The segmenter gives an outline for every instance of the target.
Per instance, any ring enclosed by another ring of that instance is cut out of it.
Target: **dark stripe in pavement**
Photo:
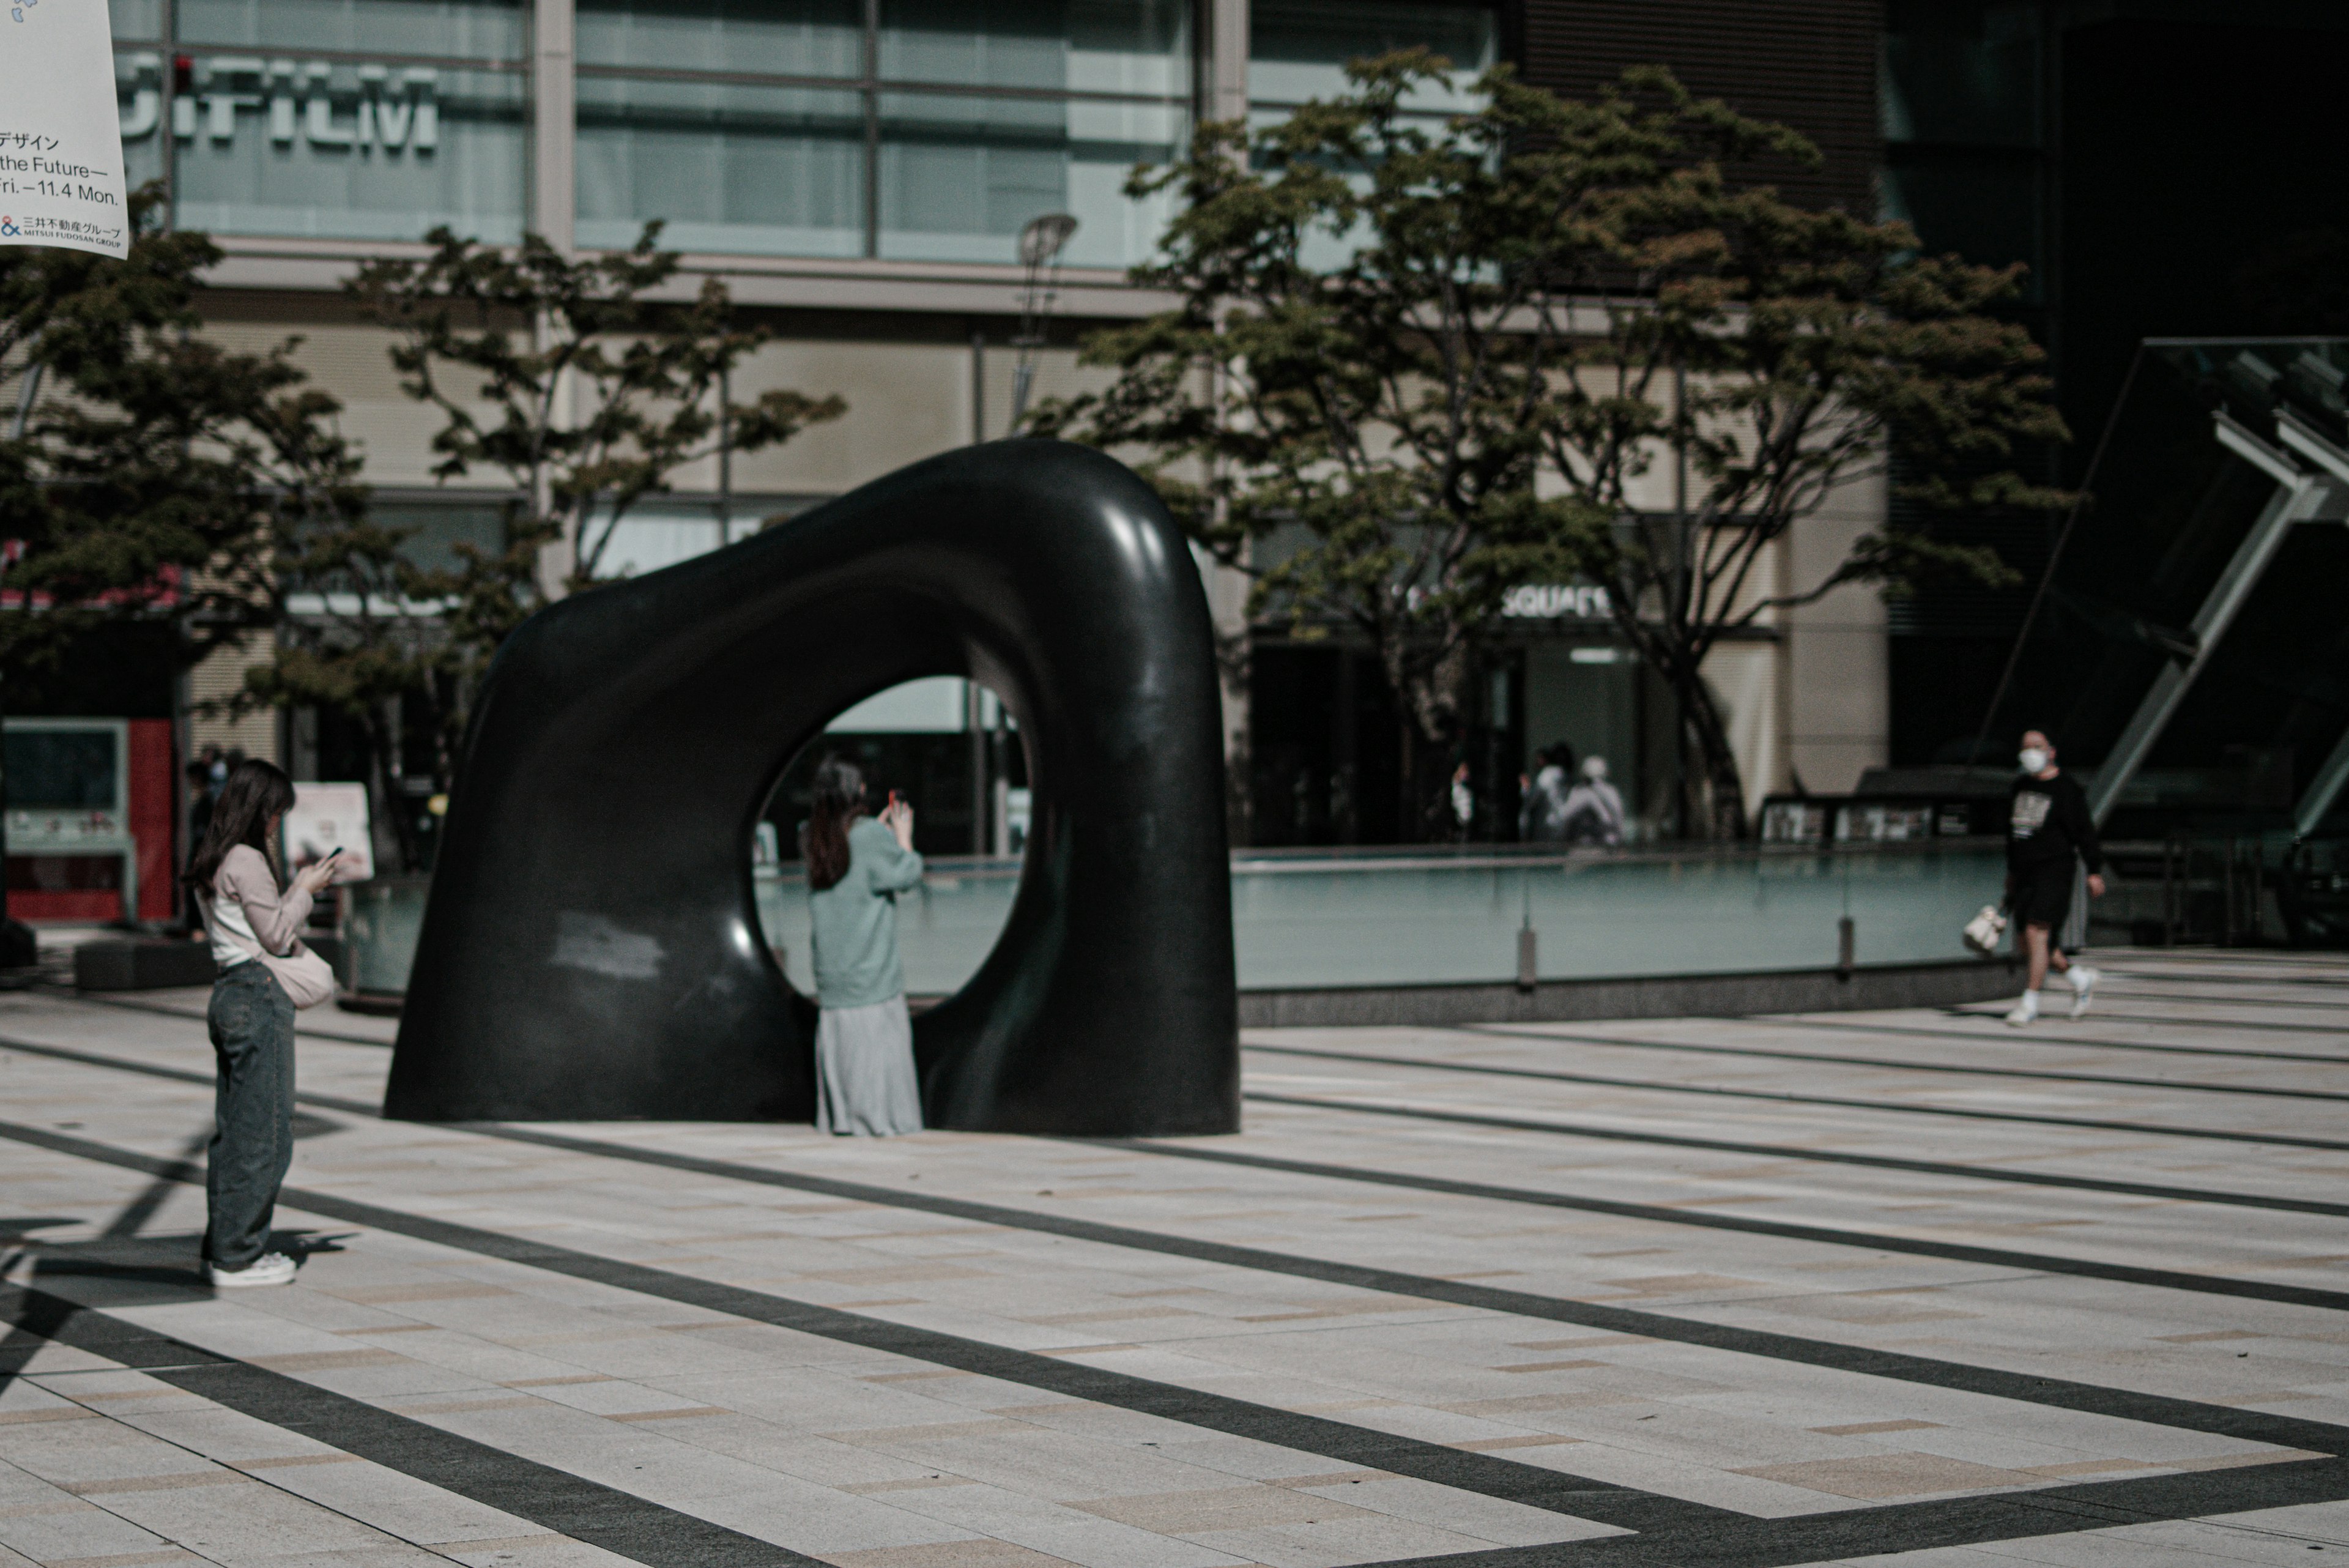
[[[1992,1077],[2318,1101],[2349,1101],[2349,1092],[2228,1085],[1996,1066],[1898,1061],[1755,1047],[1609,1036],[1530,1025],[1510,1028],[1466,1024],[1453,1026],[1454,1032],[1517,1041],[1555,1041],[1612,1048],[1857,1066],[1889,1071]]]
[[[19,1331],[109,1359],[231,1409],[654,1568],[824,1568],[820,1560],[286,1376],[217,1355],[38,1289],[0,1287],[0,1309]],[[34,1348],[12,1334],[4,1372],[20,1371]]]
[[[2328,1311],[2349,1311],[2349,1293],[1946,1242],[1863,1231],[1766,1220],[1689,1209],[1568,1195],[1336,1165],[1134,1141],[1133,1146],[1191,1158],[1214,1160],[1619,1217],[1655,1223],[1725,1231],[1837,1246],[1935,1258],[2038,1273],[2075,1276],[2199,1293],[2265,1300]],[[1294,1096],[1247,1094],[1246,1099],[1319,1109],[1348,1111],[1537,1132],[1557,1130],[1544,1123],[1512,1118],[1428,1111]]]
[[[2245,1032],[2279,1033],[2292,1034],[2313,1034],[2338,1038],[2343,1032],[2342,1026],[2305,1023],[2272,1023],[2182,1016],[2172,1013],[2164,1016],[2160,1022],[2179,1026]],[[2002,1012],[1952,1008],[1953,1012],[1968,1017],[2003,1020]],[[2110,1014],[2108,1018],[2113,1022],[2139,1021],[2127,1015]],[[2045,1022],[2070,1022],[2065,1019],[2049,1019]]]
[[[1595,1139],[1771,1158],[1795,1162],[1838,1164],[1950,1177],[1986,1182],[2095,1191],[2128,1196],[2349,1218],[2349,1203],[2083,1177],[1996,1166],[1982,1166],[1652,1132],[1575,1122],[1505,1119],[1506,1126]],[[1380,1109],[1354,1103],[1251,1092],[1246,1096],[1275,1103]],[[1439,1063],[1413,1063],[1433,1071],[1444,1070]]]
[[[1781,1091],[1740,1089],[1542,1070],[1431,1061],[1293,1046],[1244,1043],[1244,1051],[1356,1062],[1392,1066],[1430,1066],[1480,1075],[1576,1083],[1647,1092],[1756,1100],[1767,1102],[2033,1125],[2056,1126],[2134,1134],[2341,1151],[2349,1150],[2349,1141],[2202,1128],[2178,1127],[2104,1119],[1796,1094]]]
[[[1565,1469],[1531,1465],[1115,1372],[1065,1359],[936,1332],[309,1190],[285,1188],[280,1205],[489,1257],[827,1339],[1155,1417],[1335,1460],[1627,1529],[1726,1522],[1744,1516],[1574,1474]],[[59,1133],[0,1122],[0,1136],[78,1158],[186,1180],[186,1165]]]
[[[1358,1565],[1361,1568],[1784,1568],[1857,1559],[1881,1563],[1893,1555],[2327,1503],[2349,1498],[2349,1462],[2331,1458],[2250,1469],[2230,1469],[1823,1512],[1775,1520],[1746,1520],[1726,1529],[1659,1532],[1649,1535],[1448,1554]],[[2285,1550],[2321,1549],[2315,1542],[2244,1523],[2212,1527],[2263,1541],[2262,1561],[2282,1562]],[[2127,1562],[2132,1542],[2106,1542],[2112,1562]],[[2180,1546],[2173,1537],[2143,1548],[2150,1554]]]
[[[2032,1272],[2081,1276],[2210,1294],[2265,1300],[2326,1310],[2349,1310],[2349,1293],[2096,1262],[2057,1255],[1976,1247],[1849,1229],[1795,1224],[1672,1208],[1473,1183],[1441,1183],[1436,1179],[1293,1161],[1271,1161],[1267,1168],[1630,1218],[1659,1223],[1740,1231],[1799,1241],[1988,1264]],[[1263,1103],[1564,1136],[1614,1136],[1545,1121],[1249,1091],[1243,1098]],[[683,1157],[490,1124],[460,1124],[481,1135],[720,1174],[746,1174],[759,1169],[713,1160],[680,1166]],[[208,1084],[202,1075],[46,1046],[0,1042],[19,1049],[93,1065]],[[1302,1049],[1250,1047],[1288,1054],[1518,1076],[1557,1075]],[[893,1191],[845,1183],[864,1200],[916,1208]],[[373,1116],[377,1113],[354,1102],[297,1094],[296,1099]],[[2091,1186],[2083,1180],[2047,1180],[2050,1186]],[[816,1179],[770,1175],[788,1184]],[[1135,1141],[1132,1147],[1158,1150],[1160,1146]],[[2279,1199],[2275,1206],[2308,1207]],[[989,1223],[1015,1223],[991,1216]]]
[[[2180,984],[2201,985],[2211,984],[2253,986],[2303,986],[2314,988],[2349,987],[2349,977],[2342,976],[2340,962],[2318,961],[2301,966],[2282,966],[2305,969],[2305,974],[2221,972],[2208,968],[2194,973],[2178,973],[2160,970],[2122,967],[2110,961],[2094,966],[2109,973]]]
[[[2204,987],[2185,983],[2165,987],[2164,982],[2127,976],[2128,984],[2115,992],[2099,984],[2095,993],[2095,1008],[2098,1016],[2106,1016],[2105,1009],[2134,1004],[2164,1004],[2180,1002],[2193,1002],[2240,1009],[2293,1009],[2337,1013],[2349,1012],[2349,997],[2302,999],[2282,997],[2216,995]],[[1942,1011],[1966,1016],[1982,1017],[1999,1016],[1988,1008],[1965,1004],[1949,1004]],[[2135,1021],[2137,1014],[2110,1014],[2125,1021]]]
[[[0,1294],[0,1308],[19,1332],[96,1354],[245,1415],[619,1554],[660,1568],[799,1568],[816,1560],[289,1376],[237,1362],[39,1290],[13,1289]],[[1586,1563],[1632,1568],[1770,1568],[1858,1554],[1962,1545],[2332,1501],[2349,1495],[2349,1466],[2328,1459],[1772,1519],[1707,1510],[1711,1517],[1660,1524],[1641,1534],[1600,1541],[1464,1553],[1370,1565],[1364,1568],[1569,1568]],[[12,1333],[0,1376],[21,1368],[33,1348]]]
[[[109,995],[77,993],[65,1000],[85,1004],[105,1006],[157,1016],[184,1019],[199,1023],[207,1022],[206,1012],[200,1009],[175,1007]],[[394,1042],[375,1037],[324,1029],[305,1022],[297,1013],[295,1026],[297,1037],[311,1037],[388,1049]]]
[[[2349,1205],[2207,1189],[2117,1182],[1848,1154],[1780,1148],[1776,1146],[1645,1134],[1565,1124],[1540,1124],[1537,1130],[1826,1162],[1867,1165],[2043,1186],[2333,1215],[2349,1215]],[[2349,1150],[2349,1142],[2302,1139],[2106,1121],[1816,1097],[1605,1079],[1601,1083],[1742,1097],[1986,1119],[2044,1123],[2101,1130]],[[1288,1046],[1248,1044],[1250,1051],[1493,1076],[1593,1081],[1552,1072]],[[74,1063],[208,1086],[213,1082],[210,1075],[0,1036],[0,1050],[16,1050]],[[336,1096],[299,1093],[298,1102],[369,1117],[380,1116],[377,1106]]]
[[[1531,1123],[1535,1130],[1604,1139],[1766,1156],[1817,1163],[1838,1163],[2033,1186],[2109,1192],[2121,1195],[2349,1217],[2349,1203],[2075,1177],[2028,1171],[1634,1131],[1578,1124]],[[212,1078],[201,1074],[47,1045],[0,1039],[0,1049],[14,1049],[89,1065],[209,1085]],[[1296,1048],[1251,1045],[1247,1049],[1289,1054],[1330,1056],[1349,1061],[1492,1075],[1547,1077],[1555,1075],[1536,1071]],[[299,1102],[371,1117],[380,1116],[376,1106],[337,1096],[297,1094]],[[2100,1122],[2089,1126],[2183,1136],[2222,1136]],[[497,1137],[512,1136],[490,1124],[474,1124],[472,1129]],[[1284,1104],[1278,1096],[1256,1095],[1250,1096]],[[1299,1104],[1325,1104],[1299,1098]]]
[[[957,1338],[299,1189],[286,1190],[288,1206],[556,1272],[1218,1430],[1640,1531],[1638,1536],[1426,1559],[1427,1568],[1546,1568],[1580,1563],[1597,1548],[1655,1542],[1633,1555],[1591,1559],[1639,1568],[1769,1568],[1841,1555],[2041,1535],[2241,1509],[2323,1501],[2349,1494],[2336,1460],[2297,1462],[1768,1520],[1540,1469],[1548,1495],[1492,1490],[1454,1474],[1430,1474],[1395,1459],[1430,1447],[1335,1423]],[[2310,1420],[1770,1333],[1171,1236],[976,1203],[522,1129],[474,1128],[521,1141],[822,1194],[1508,1314],[2299,1449],[2329,1452],[2343,1446],[2349,1429]],[[60,1134],[0,1125],[0,1135],[152,1173],[176,1164]],[[1268,1416],[1286,1429],[1268,1436],[1214,1417]],[[1106,1146],[1203,1158],[1211,1152],[1135,1142]],[[1299,1438],[1328,1428],[1345,1440],[1327,1447]],[[1443,1461],[1489,1459],[1438,1448]]]
[[[2099,1009],[2128,1003],[2194,1001],[2238,1008],[2292,1008],[2338,1012],[2349,1012],[2349,997],[2313,999],[2213,995],[2209,990],[2182,979],[2174,981],[2125,974],[2130,983],[2116,992],[2098,988],[2095,1005]],[[1978,1009],[1953,1003],[1946,1011],[1978,1015]],[[2100,975],[2117,971],[2099,968]]]
[[[1682,1343],[2295,1448],[2324,1449],[2349,1441],[2349,1428],[1677,1317],[1019,1210],[529,1129],[470,1127],[515,1141],[817,1194],[1393,1294]],[[875,1332],[906,1339],[875,1346],[919,1359],[960,1366],[951,1355],[1012,1356],[1015,1372],[987,1372],[1019,1383],[1077,1371],[1058,1361],[777,1297],[314,1192],[287,1189],[284,1202],[332,1217],[492,1255],[857,1344]],[[1546,1195],[1145,1140],[1070,1140],[1136,1152],[1522,1201],[1550,1201]],[[58,1133],[0,1123],[0,1136],[154,1173],[181,1165]],[[719,1293],[741,1305],[717,1305],[678,1291]],[[1139,1409],[1155,1407],[1087,1393],[1076,1396]],[[1160,1386],[1123,1374],[1118,1386]]]
[[[1753,1015],[1733,1020],[1741,1025],[1795,1030],[1826,1030],[1870,1034],[1999,1044],[2063,1050],[2095,1049],[2219,1058],[2236,1058],[2322,1064],[2349,1064],[2349,1056],[2323,1055],[2303,1052],[2158,1044],[2014,1031],[1993,1032],[1902,1024],[1864,1023],[1800,1015],[1767,1016]],[[1994,1016],[1951,1011],[1950,1016]]]
[[[132,1059],[98,1054],[55,1045],[0,1036],[0,1054],[15,1051],[109,1070],[122,1072],[212,1088],[215,1084],[214,1074],[170,1067]],[[378,1106],[330,1096],[296,1092],[296,1102],[369,1117],[379,1117]]]

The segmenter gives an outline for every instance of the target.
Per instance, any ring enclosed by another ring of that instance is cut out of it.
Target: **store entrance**
[[[1593,756],[1604,759],[1609,778],[1637,817],[1646,796],[1647,773],[1641,754],[1640,669],[1630,651],[1612,644],[1560,641],[1537,641],[1526,646],[1524,727],[1528,774],[1538,768],[1537,755],[1563,743],[1572,753],[1571,774]]]

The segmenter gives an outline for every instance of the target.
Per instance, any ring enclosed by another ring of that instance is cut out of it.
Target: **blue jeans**
[[[224,1269],[243,1269],[267,1251],[274,1204],[293,1153],[292,1117],[295,1085],[295,1008],[285,991],[260,961],[252,959],[227,968],[217,977],[206,1016],[216,1057],[216,1130],[209,1147],[206,1182],[209,1220],[203,1246],[203,1257]]]

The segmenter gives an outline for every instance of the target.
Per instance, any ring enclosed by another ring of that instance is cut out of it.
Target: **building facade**
[[[162,180],[176,223],[210,232],[226,253],[203,302],[208,332],[247,348],[301,336],[298,360],[345,405],[381,514],[419,530],[419,548],[493,536],[503,492],[431,477],[434,413],[399,391],[384,334],[343,302],[341,282],[366,258],[416,253],[432,227],[503,243],[533,232],[569,249],[623,247],[658,220],[663,242],[775,328],[775,339],[735,381],[735,399],[772,385],[846,398],[846,417],[785,445],[691,473],[625,524],[612,554],[623,570],[658,569],[926,455],[1009,431],[1022,224],[1050,211],[1075,215],[1040,395],[1084,386],[1072,345],[1084,330],[1159,308],[1124,276],[1154,246],[1166,207],[1122,195],[1127,169],[1175,154],[1200,117],[1268,119],[1340,87],[1348,58],[1429,44],[1469,74],[1503,59],[1561,92],[1588,92],[1634,64],[1669,63],[1695,87],[1812,134],[1826,159],[1789,183],[1806,202],[1876,207],[1880,13],[1874,0],[1647,3],[1630,0],[121,0],[113,8],[122,132],[131,181]],[[1417,836],[1402,803],[1392,701],[1362,652],[1245,625],[1245,582],[1210,570],[1216,618],[1250,653],[1227,706],[1239,832],[1260,844],[1371,844]],[[1609,760],[1649,833],[1671,815],[1671,700],[1617,641],[1588,585],[1523,591],[1488,661],[1464,753],[1477,779],[1477,836],[1514,836],[1516,774],[1555,742]],[[1709,675],[1731,715],[1751,798],[1789,786],[1840,791],[1886,757],[1891,734],[1884,607],[1868,590],[1846,590],[1722,649]],[[850,722],[873,755],[937,801],[937,849],[1002,843],[1018,753],[1001,736],[962,742],[987,704],[936,691]],[[332,713],[207,715],[265,648],[214,655],[164,695],[109,702],[108,712],[179,712],[180,746],[270,754],[305,779],[357,774],[357,737]],[[1783,550],[1781,587],[1820,574],[1885,510],[1881,493],[1856,491]]]
[[[1698,88],[1805,129],[1827,154],[1794,193],[1860,210],[1874,202],[1878,7],[1859,0],[1809,0],[1782,7],[1595,1],[1307,0],[129,0],[114,8],[121,119],[131,180],[164,180],[178,223],[210,231],[227,253],[205,307],[211,332],[245,346],[301,335],[300,359],[345,404],[381,510],[439,545],[491,529],[501,494],[430,476],[431,415],[398,390],[381,331],[354,317],[337,289],[356,264],[416,249],[432,227],[502,242],[532,230],[572,249],[626,246],[654,219],[695,275],[718,274],[779,333],[734,390],[781,386],[846,398],[848,416],[782,447],[694,475],[626,525],[615,552],[626,570],[657,568],[940,450],[1003,434],[1009,413],[1020,227],[1050,211],[1076,217],[1040,392],[1081,385],[1071,344],[1085,328],[1158,307],[1123,276],[1153,246],[1165,210],[1121,192],[1131,166],[1173,156],[1201,116],[1268,118],[1340,87],[1347,59],[1424,43],[1469,74],[1502,58],[1561,91],[1588,91],[1631,64],[1667,61]],[[1301,647],[1261,628],[1229,717],[1242,831],[1266,843],[1374,842],[1412,835],[1397,799],[1392,711],[1371,668],[1342,647]],[[1512,834],[1514,778],[1530,751],[1558,742],[1609,757],[1642,818],[1660,821],[1671,772],[1668,701],[1619,648],[1588,595],[1559,585],[1520,597],[1467,749],[1485,798],[1480,833]],[[1770,624],[1715,660],[1753,795],[1788,784],[1840,789],[1883,757],[1889,733],[1882,607],[1856,590]],[[278,753],[300,776],[347,769],[332,715],[293,714],[281,723],[194,717],[186,739]],[[1838,540],[1881,516],[1881,496],[1861,493],[1785,552],[1785,582],[1834,560]],[[199,701],[234,688],[251,649],[196,670],[184,695]],[[1245,585],[1211,573],[1211,598],[1228,632],[1241,634]]]
[[[2349,180],[2320,158],[2334,85],[2349,68],[2349,12],[2325,0],[112,0],[120,120],[131,181],[163,181],[176,223],[211,232],[226,254],[202,305],[208,333],[244,348],[301,337],[300,362],[343,402],[380,512],[430,551],[494,536],[502,492],[431,474],[436,415],[401,392],[380,331],[346,304],[340,285],[366,259],[419,253],[433,227],[502,243],[532,231],[575,252],[626,245],[657,219],[693,285],[715,274],[776,333],[733,388],[841,394],[848,415],[781,447],[688,472],[624,526],[608,565],[642,572],[719,545],[926,455],[1008,431],[1022,285],[1017,235],[1040,213],[1075,216],[1038,393],[1086,386],[1073,347],[1082,332],[1164,305],[1125,283],[1166,215],[1121,190],[1133,164],[1170,157],[1202,117],[1268,119],[1340,87],[1345,60],[1412,44],[1434,47],[1467,73],[1497,60],[1562,93],[1586,94],[1635,64],[1666,63],[1695,90],[1803,130],[1823,155],[1780,182],[1800,202],[1911,221],[1928,249],[2027,268],[2016,312],[2047,348],[2075,443],[2042,459],[2050,479],[2078,483],[2145,337],[2349,333]],[[1940,763],[1974,754],[2056,533],[2046,518],[1983,518],[1964,526],[2022,571],[2020,590],[1940,586],[1893,603],[1849,587],[1721,647],[1707,672],[1730,717],[1748,794],[1847,791],[1873,767]],[[1236,827],[1257,845],[1369,844],[1412,837],[1392,702],[1362,650],[1247,623],[1245,582],[1209,571],[1209,600],[1238,659],[1226,714]],[[1477,784],[1476,836],[1513,836],[1515,780],[1540,747],[1607,756],[1643,832],[1669,826],[1675,771],[1670,694],[1620,647],[1588,584],[1525,588],[1481,670],[1464,753]],[[12,712],[171,723],[181,758],[210,745],[278,758],[300,778],[359,777],[366,751],[335,713],[212,714],[265,649],[231,650],[176,677],[165,625],[113,628],[39,685],[12,684]],[[1017,844],[1020,753],[991,701],[949,683],[898,693],[844,717],[836,738],[926,803],[926,849],[1005,849]],[[1898,504],[1882,486],[1852,490],[1778,550],[1773,588],[1807,587]],[[2067,667],[2033,657],[2023,691],[2062,691]],[[775,808],[784,854],[793,811]]]

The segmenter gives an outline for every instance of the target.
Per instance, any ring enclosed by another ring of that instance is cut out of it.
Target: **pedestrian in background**
[[[1617,846],[1623,843],[1625,817],[1622,797],[1609,780],[1609,767],[1603,757],[1593,755],[1584,762],[1581,778],[1567,796],[1562,812],[1563,836],[1569,843]]]
[[[812,808],[803,846],[812,910],[812,957],[820,1012],[815,1048],[817,1129],[841,1135],[887,1136],[922,1130],[921,1105],[897,935],[895,899],[920,884],[925,864],[913,847],[914,818],[911,806],[893,795],[877,819],[870,815],[863,773],[852,763],[834,755],[821,763],[813,778]]]
[[[1448,795],[1458,842],[1464,844],[1472,841],[1476,808],[1472,772],[1468,763],[1464,760],[1457,763],[1449,782]]]
[[[298,933],[318,892],[333,878],[332,857],[305,868],[285,883],[279,840],[283,815],[295,804],[295,790],[286,774],[267,762],[243,759],[229,769],[184,879],[194,894],[219,968],[206,1017],[216,1060],[216,1128],[209,1147],[206,1177],[208,1223],[202,1247],[206,1280],[220,1288],[284,1284],[295,1278],[296,1264],[286,1254],[270,1250],[274,1206],[291,1161],[295,999],[272,964],[299,953]]]
[[[1566,812],[1569,776],[1575,763],[1570,746],[1561,741],[1537,753],[1538,770],[1529,778],[1521,777],[1522,796],[1519,817],[1519,840],[1529,842],[1557,842],[1566,836]]]
[[[2055,765],[2055,747],[2043,731],[2024,733],[2018,759],[2020,773],[2012,788],[2006,845],[2008,866],[2006,898],[2012,918],[2020,929],[2027,963],[2026,989],[2004,1021],[2016,1027],[2027,1026],[2039,1016],[2042,989],[2051,966],[2066,979],[2075,992],[2069,1014],[2075,1019],[2086,1013],[2098,974],[2087,966],[2073,963],[2054,943],[2054,931],[2063,926],[2071,909],[2077,865],[2085,867],[2089,896],[2103,896],[2101,842],[2082,786]]]

